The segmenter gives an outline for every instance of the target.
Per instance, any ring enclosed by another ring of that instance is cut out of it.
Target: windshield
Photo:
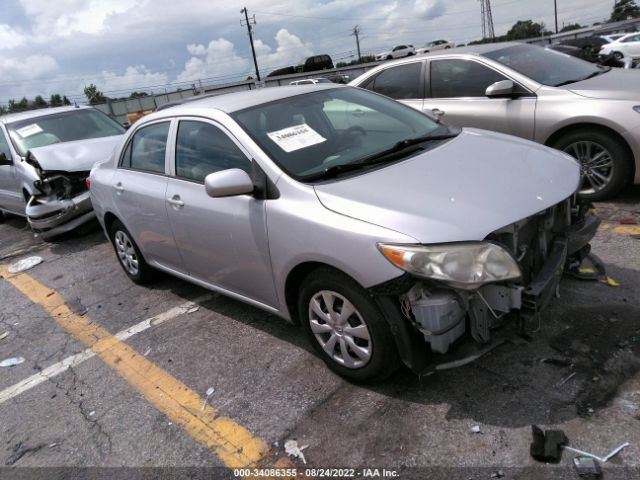
[[[16,149],[21,156],[25,156],[28,150],[52,144],[118,135],[124,134],[124,128],[106,115],[96,109],[78,109],[60,113],[40,116],[12,123],[7,125],[10,135]]]
[[[558,86],[583,80],[608,71],[608,70],[585,61],[559,52],[534,46],[521,44],[485,53],[483,55],[504,65],[544,85],[551,86]]]
[[[236,120],[274,161],[289,175],[300,180],[331,168],[335,169],[369,158],[387,150],[402,141],[439,133],[448,132],[447,128],[418,111],[382,96],[355,88],[335,88],[286,98],[233,113]]]

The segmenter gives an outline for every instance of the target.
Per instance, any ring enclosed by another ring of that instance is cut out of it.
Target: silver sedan
[[[356,380],[382,379],[402,362],[421,374],[469,362],[501,343],[491,330],[511,312],[536,318],[555,292],[565,264],[579,264],[599,223],[574,201],[579,179],[578,163],[568,155],[522,139],[478,130],[451,128],[386,97],[355,88],[317,85],[272,88],[212,97],[169,108],[142,118],[128,131],[114,156],[91,171],[91,197],[97,216],[114,247],[119,262],[131,280],[144,284],[157,269],[222,293],[303,325],[322,358],[334,371]],[[458,348],[466,342],[471,349]]]
[[[599,200],[614,195],[631,182],[640,183],[640,71],[601,67],[562,53],[531,45],[515,43],[499,43],[459,48],[384,64],[367,72],[350,83],[388,96],[427,113],[441,118],[451,125],[482,128],[518,136],[557,148],[577,158],[581,162],[582,183],[579,192],[584,199]]]

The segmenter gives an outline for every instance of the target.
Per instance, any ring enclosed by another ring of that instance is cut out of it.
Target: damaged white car
[[[70,231],[95,218],[86,181],[93,164],[108,157],[124,133],[124,128],[106,115],[93,108],[72,106],[37,110],[0,116],[0,218],[4,212],[26,216],[34,232],[43,238],[49,238]]]

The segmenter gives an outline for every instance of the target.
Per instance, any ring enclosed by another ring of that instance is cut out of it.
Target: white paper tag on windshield
[[[35,134],[40,133],[43,131],[41,127],[34,123],[34,124],[29,125],[16,130],[16,133],[22,138],[26,138]]]
[[[281,148],[287,153],[311,146],[326,141],[326,139],[319,134],[308,125],[304,123],[272,132],[268,132],[267,135]]]

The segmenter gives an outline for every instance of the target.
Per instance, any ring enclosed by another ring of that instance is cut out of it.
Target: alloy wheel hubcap
[[[115,244],[118,257],[127,272],[134,276],[138,274],[139,269],[139,265],[136,253],[132,243],[127,234],[121,231],[117,231],[115,235]]]
[[[372,354],[372,343],[369,330],[363,318],[354,305],[343,296],[336,292],[327,290],[323,290],[316,293],[310,300],[308,313],[311,330],[322,348],[332,359],[341,365],[351,369],[361,368],[369,362]]]
[[[607,149],[595,142],[591,141],[578,141],[567,146],[563,151],[576,158],[580,163],[580,171],[582,180],[579,192],[582,194],[591,194],[596,193],[608,186],[612,179],[614,174],[614,165],[613,158]]]

